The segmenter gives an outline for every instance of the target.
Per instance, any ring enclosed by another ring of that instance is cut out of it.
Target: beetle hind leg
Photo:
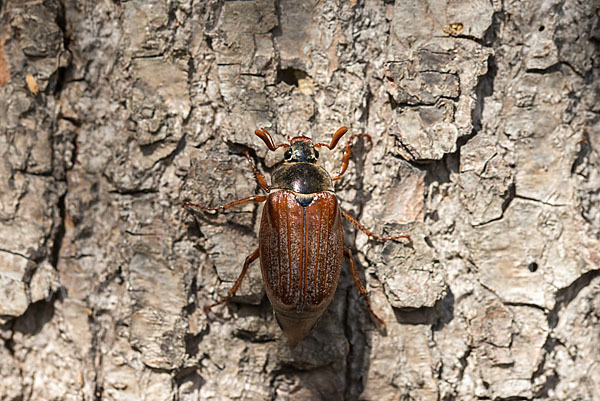
[[[247,272],[250,264],[254,261],[259,257],[259,247],[253,253],[246,257],[242,270],[240,274],[236,280],[232,288],[228,291],[228,295],[218,302],[208,306],[203,307],[204,311],[207,311],[214,307],[227,302],[233,297],[239,288],[243,279]]]
[[[344,248],[344,254],[348,259],[349,264],[351,271],[353,277],[359,292],[365,302],[367,307],[371,314],[381,326],[385,325],[383,320],[376,315],[372,308],[369,300],[368,293],[363,284],[359,276],[355,266],[352,253],[349,248]]]

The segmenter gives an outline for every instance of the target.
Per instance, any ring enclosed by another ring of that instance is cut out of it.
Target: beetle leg
[[[378,241],[384,242],[385,241],[395,240],[403,238],[407,239],[411,242],[413,241],[409,235],[401,235],[389,237],[381,237],[375,234],[370,231],[349,214],[340,209],[340,211],[344,217],[352,223],[356,227],[370,237]]]
[[[260,185],[264,191],[268,193],[270,190],[270,188],[265,179],[263,175],[259,172],[254,163],[248,151],[244,151],[244,153]]]
[[[236,206],[250,202],[262,202],[266,200],[268,196],[261,195],[253,196],[239,200],[234,201],[226,204],[215,207],[208,207],[198,204],[190,202],[184,202],[183,205],[197,208],[208,211],[212,213],[215,213],[219,211],[223,211],[232,207]]]
[[[235,294],[240,286],[242,281],[248,270],[250,263],[256,260],[259,256],[259,249],[258,247],[253,253],[246,257],[242,270],[240,274],[236,280],[232,288],[228,291],[228,295],[220,301],[208,306],[205,306],[203,309],[207,311],[215,306],[222,304],[230,300]]]
[[[344,248],[344,254],[348,259],[351,272],[357,287],[369,310],[372,315],[377,321],[381,326],[385,325],[383,320],[376,315],[372,308],[368,297],[368,293],[363,284],[359,276],[355,266],[352,253],[349,248]]]
[[[338,174],[331,179],[334,181],[340,178],[344,174],[347,169],[350,160],[352,143],[353,139],[357,137],[364,137],[368,138],[371,143],[373,138],[368,134],[356,134],[351,136],[346,146],[343,150],[342,165]]]

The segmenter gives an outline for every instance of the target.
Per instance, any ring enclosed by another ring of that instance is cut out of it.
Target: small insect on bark
[[[245,260],[241,273],[224,299],[203,309],[208,310],[231,299],[238,289],[252,262],[260,258],[262,275],[267,295],[273,307],[277,322],[285,334],[291,347],[295,347],[314,327],[332,300],[338,284],[344,257],[348,258],[349,266],[356,285],[370,312],[379,323],[384,323],[373,311],[370,305],[367,292],[358,275],[350,249],[344,247],[342,224],[342,216],[370,237],[378,241],[387,241],[401,239],[411,240],[408,235],[381,237],[374,234],[341,209],[333,185],[346,172],[350,159],[352,142],[355,138],[364,137],[371,141],[371,136],[367,134],[352,135],[343,151],[342,164],[338,174],[332,178],[326,170],[316,164],[319,156],[318,148],[323,147],[333,150],[347,130],[344,126],[335,132],[330,144],[322,143],[315,144],[306,136],[296,136],[287,144],[274,145],[271,135],[263,128],[254,132],[272,152],[281,147],[285,149],[283,163],[273,172],[271,186],[256,168],[248,151],[244,153],[261,187],[267,194],[253,196],[216,207],[209,207],[189,202],[184,205],[212,212],[222,211],[250,202],[265,202],[260,225],[259,246]]]

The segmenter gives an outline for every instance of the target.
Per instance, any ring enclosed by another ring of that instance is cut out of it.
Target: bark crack
[[[34,258],[28,256],[15,251],[12,251],[8,249],[0,248],[0,252],[2,252],[10,254],[24,258],[28,260],[34,260]]]
[[[573,206],[569,204],[553,203],[545,201],[531,197],[526,196],[517,194],[515,194],[514,198],[519,199],[527,200],[538,203],[553,207],[560,207]]]
[[[553,308],[547,312],[548,324],[551,329],[557,326],[559,319],[559,313],[563,308],[571,303],[583,289],[589,285],[595,278],[600,276],[600,270],[592,270],[583,274],[568,286],[558,290],[555,295],[556,302]]]

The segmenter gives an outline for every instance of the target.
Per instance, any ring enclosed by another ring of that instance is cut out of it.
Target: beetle
[[[265,128],[254,131],[271,152],[285,147],[284,162],[274,170],[270,186],[256,167],[248,151],[244,153],[261,187],[268,195],[256,195],[215,207],[209,207],[186,201],[184,205],[215,213],[250,202],[265,202],[260,225],[259,245],[245,260],[242,270],[228,294],[220,301],[204,308],[208,310],[229,300],[234,296],[253,261],[259,258],[266,293],[273,307],[276,319],[292,348],[296,346],[314,327],[332,300],[340,278],[343,258],[347,258],[354,281],[370,312],[379,323],[384,323],[373,311],[369,302],[368,294],[356,270],[351,250],[343,245],[342,216],[374,240],[385,241],[404,239],[411,241],[408,235],[385,237],[377,236],[340,208],[333,184],[346,172],[350,160],[352,143],[355,138],[364,137],[373,142],[369,134],[352,135],[343,151],[342,164],[338,174],[333,177],[322,167],[316,164],[319,157],[318,148],[323,147],[333,150],[348,129],[342,126],[335,133],[330,143],[314,143],[307,136],[297,136],[291,139],[289,144],[274,145],[273,139]]]

